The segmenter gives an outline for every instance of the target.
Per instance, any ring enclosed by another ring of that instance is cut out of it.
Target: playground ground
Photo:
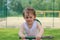
[[[21,25],[20,24],[24,22],[24,21],[23,17],[9,17],[2,19],[0,17],[0,28],[17,28]],[[53,18],[49,17],[51,18],[47,17],[37,17],[37,19],[39,19],[43,25],[43,27],[50,28],[60,28],[60,18]]]
[[[19,28],[17,28],[21,26],[19,25],[24,22],[24,19],[21,17],[8,17],[7,19],[5,18],[4,20],[0,21],[0,40],[19,40],[18,34]],[[44,27],[45,30],[44,35],[46,36],[50,35],[54,36],[54,39],[52,40],[60,40],[60,24],[59,26],[60,22],[60,18],[55,18],[54,21],[54,26],[56,27],[53,27],[53,18],[42,18],[38,17],[40,18],[36,18],[39,19],[44,26],[45,27],[46,26],[48,28],[45,29]],[[48,39],[43,39],[46,40],[50,40]]]

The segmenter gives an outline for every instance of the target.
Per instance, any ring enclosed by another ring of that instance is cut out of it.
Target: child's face
[[[25,14],[24,18],[28,24],[32,24],[35,18],[35,16],[31,13],[25,13],[24,16]]]

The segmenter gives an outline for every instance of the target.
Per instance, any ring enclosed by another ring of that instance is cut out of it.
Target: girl
[[[19,32],[19,36],[23,39],[21,40],[25,40],[25,36],[35,36],[37,38],[32,40],[42,40],[40,39],[44,32],[44,30],[42,26],[43,25],[39,25],[41,24],[35,20],[36,18],[36,14],[34,9],[30,7],[27,8],[25,8],[23,12],[23,17],[25,20],[26,21],[22,24],[21,24]]]

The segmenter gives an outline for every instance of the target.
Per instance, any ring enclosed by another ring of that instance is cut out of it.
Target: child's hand
[[[25,39],[25,35],[21,35],[21,38],[24,39]]]
[[[36,38],[36,40],[41,40],[41,36],[39,35],[37,35]]]

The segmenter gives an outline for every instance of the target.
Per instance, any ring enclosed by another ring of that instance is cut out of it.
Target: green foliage
[[[7,0],[0,0],[0,17],[6,17],[7,12],[7,8],[6,3],[7,5]]]
[[[51,11],[56,10],[58,10],[56,11],[60,10],[60,0],[24,0],[26,1],[22,0],[0,0],[0,17],[4,17],[7,16],[12,15],[12,16],[16,15],[20,15],[25,7],[31,6],[37,10],[45,10],[43,11],[48,10],[46,11],[51,10],[53,10]],[[4,16],[4,15],[5,15],[6,16]]]
[[[45,16],[48,17],[58,17],[59,13],[57,12],[46,12]]]
[[[16,0],[12,0],[9,5],[9,8],[12,10],[17,12],[18,13],[22,12],[23,8],[20,2]]]

